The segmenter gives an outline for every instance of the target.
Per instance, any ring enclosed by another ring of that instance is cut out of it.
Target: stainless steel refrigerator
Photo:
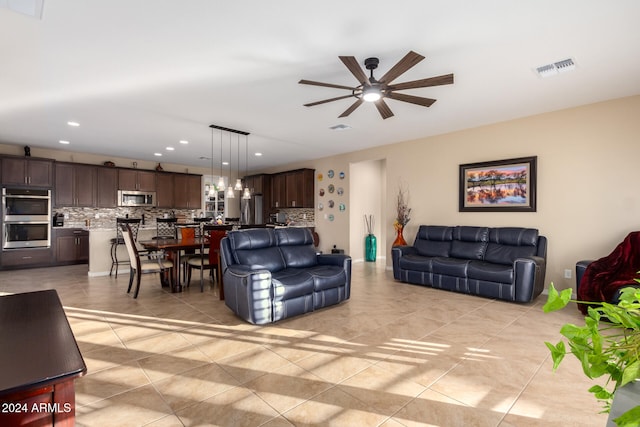
[[[263,218],[263,196],[259,195],[255,195],[248,199],[241,199],[241,224],[247,224],[251,225],[264,223]]]

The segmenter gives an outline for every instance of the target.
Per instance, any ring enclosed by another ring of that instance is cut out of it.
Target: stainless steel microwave
[[[118,190],[118,206],[127,207],[152,207],[156,206],[156,192],[135,191],[125,190]]]

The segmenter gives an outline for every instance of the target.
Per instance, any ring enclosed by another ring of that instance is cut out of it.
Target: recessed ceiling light
[[[167,149],[165,150],[169,151],[173,151],[176,149],[173,147],[169,146],[165,148]]]
[[[77,122],[73,121],[69,121],[66,123],[70,126],[74,127],[78,127],[81,125]]]
[[[223,161],[222,164],[226,166],[227,165],[229,165],[229,162],[225,161]]]
[[[162,153],[154,153],[154,157],[155,156],[161,157],[162,155]]]
[[[260,152],[257,152],[253,155],[260,157],[258,156],[262,156],[262,153]]]
[[[59,140],[60,145],[61,144],[65,144],[66,145],[70,144],[70,142],[66,140]]]
[[[179,143],[182,144],[187,144],[190,143],[186,140],[180,140]]]

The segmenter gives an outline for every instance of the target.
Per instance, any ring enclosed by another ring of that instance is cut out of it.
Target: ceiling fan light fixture
[[[382,94],[379,87],[377,86],[373,86],[373,85],[364,89],[362,94],[362,99],[367,102],[374,102],[379,100],[382,96]]]

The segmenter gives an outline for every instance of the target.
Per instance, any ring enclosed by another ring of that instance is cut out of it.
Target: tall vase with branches
[[[408,205],[409,201],[409,197],[408,190],[400,186],[398,190],[396,201],[396,207],[397,211],[396,218],[394,222],[394,228],[397,234],[396,238],[392,245],[393,246],[402,246],[407,244],[403,236],[403,231],[406,224],[410,221],[411,209]]]

